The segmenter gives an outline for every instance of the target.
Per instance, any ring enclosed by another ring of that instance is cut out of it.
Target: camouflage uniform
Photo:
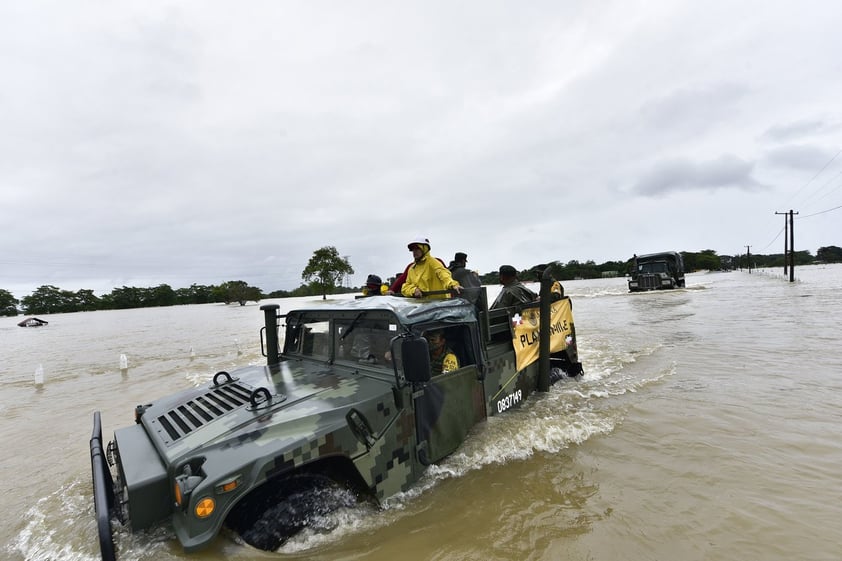
[[[528,303],[536,301],[538,297],[533,291],[526,287],[519,281],[515,281],[507,285],[503,286],[502,290],[491,306],[492,309],[511,307],[516,305]]]
[[[458,360],[455,354],[451,349],[446,347],[438,356],[430,356],[431,372],[433,376],[452,371],[459,368]]]
[[[481,283],[476,272],[467,269],[462,263],[454,262],[450,268],[453,279],[463,287],[469,289],[465,292],[463,297],[470,301],[471,303],[475,303],[479,295],[479,290]]]

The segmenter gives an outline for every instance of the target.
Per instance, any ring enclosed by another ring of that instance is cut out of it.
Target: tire
[[[357,501],[355,494],[326,476],[311,474],[298,474],[264,484],[242,500],[233,508],[226,521],[226,525],[235,532],[247,543],[256,548],[273,552],[305,528],[321,532],[329,532],[337,526],[330,516],[335,510],[354,506]]]

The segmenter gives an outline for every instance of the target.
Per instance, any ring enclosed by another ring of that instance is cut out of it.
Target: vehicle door
[[[460,367],[456,370],[432,376],[428,382],[417,389],[413,395],[416,415],[416,425],[420,449],[419,460],[426,465],[440,460],[457,449],[475,424],[486,417],[483,388],[479,369],[476,363],[476,350],[470,331],[462,325],[448,329],[448,340],[459,358]]]

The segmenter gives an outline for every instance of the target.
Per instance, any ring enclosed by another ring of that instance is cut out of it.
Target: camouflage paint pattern
[[[144,431],[123,429],[115,431],[113,462],[117,495],[145,515],[141,527],[131,520],[133,530],[148,525],[149,519],[169,520],[186,551],[202,548],[217,535],[230,509],[248,493],[259,492],[261,484],[294,470],[307,469],[325,462],[339,462],[379,500],[408,489],[421,477],[427,464],[456,450],[475,423],[521,404],[536,387],[537,363],[517,372],[512,341],[491,344],[480,340],[476,307],[458,299],[426,303],[384,296],[291,312],[286,316],[287,340],[296,338],[294,330],[313,322],[348,327],[358,321],[388,321],[396,335],[416,336],[429,327],[466,326],[476,362],[418,385],[406,384],[400,366],[357,364],[334,357],[324,361],[287,351],[278,366],[251,366],[214,378],[218,381],[143,405],[139,421]],[[159,455],[142,466],[123,466],[121,452],[150,447]],[[216,505],[211,514],[202,518],[195,513],[198,502],[210,497]],[[175,504],[176,480],[184,482],[186,491],[181,508]],[[150,496],[149,489],[171,489],[166,501]],[[338,330],[331,347],[339,349]],[[233,490],[222,486],[236,481]]]

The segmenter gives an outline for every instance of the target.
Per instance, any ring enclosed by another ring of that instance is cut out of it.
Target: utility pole
[[[784,276],[786,276],[787,270],[787,263],[789,266],[789,282],[794,282],[794,264],[795,260],[794,243],[794,214],[799,214],[791,209],[787,212],[775,212],[776,215],[784,215],[785,219],[785,232],[784,239],[785,243],[784,254]],[[788,216],[788,223],[787,220],[787,214]]]
[[[794,213],[792,209],[790,209],[789,214],[789,227],[790,241],[789,245],[790,255],[790,283],[794,282],[794,263],[795,259],[794,244],[794,223],[793,214],[797,214],[799,213]]]
[[[751,273],[751,269],[750,250],[750,245],[745,245],[747,251],[746,256],[748,265],[748,269],[750,275]]]
[[[784,245],[783,262],[784,260],[783,272],[785,278],[787,274],[787,267],[789,255],[788,248],[788,229],[787,212],[775,212],[776,215],[784,215],[785,232],[784,235]]]

